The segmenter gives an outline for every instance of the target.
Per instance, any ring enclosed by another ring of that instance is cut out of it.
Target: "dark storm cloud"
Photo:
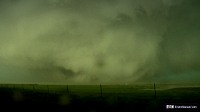
[[[141,82],[148,83],[153,81],[167,83],[188,82],[198,82],[200,70],[200,20],[199,9],[200,4],[198,0],[181,0],[177,1],[171,0],[157,0],[153,1],[141,0],[100,0],[46,0],[42,1],[38,0],[0,0],[0,74],[1,72],[0,81],[3,83],[54,83],[62,84],[66,83],[71,84],[119,84]]]

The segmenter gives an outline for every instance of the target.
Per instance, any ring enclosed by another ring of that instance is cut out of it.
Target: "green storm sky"
[[[156,82],[161,83],[200,83],[200,1],[198,0],[0,0],[0,83],[27,83],[50,84],[123,84],[146,83]]]

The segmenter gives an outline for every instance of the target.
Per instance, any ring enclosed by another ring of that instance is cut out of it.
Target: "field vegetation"
[[[178,103],[199,105],[198,104],[200,101],[200,87],[196,86],[177,85],[161,84],[156,85],[155,90],[153,85],[92,85],[49,85],[27,84],[1,84],[0,87],[1,106],[6,110],[13,109],[13,108],[22,111],[27,111],[26,109],[27,107],[32,110],[39,111],[43,110],[44,111],[65,111],[98,112],[104,111],[112,112],[110,111],[124,112],[137,110],[142,111],[166,111],[166,104],[174,104]]]

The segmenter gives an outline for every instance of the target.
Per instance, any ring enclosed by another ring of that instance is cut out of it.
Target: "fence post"
[[[67,94],[69,94],[69,88],[67,84]]]
[[[155,81],[154,83],[154,96],[156,100],[156,90]]]
[[[102,98],[102,85],[100,84],[101,96]]]
[[[24,93],[24,84],[22,84],[22,87]]]
[[[49,86],[47,85],[48,95],[49,93]]]
[[[33,85],[33,90],[35,93],[35,85],[33,83],[32,87]]]

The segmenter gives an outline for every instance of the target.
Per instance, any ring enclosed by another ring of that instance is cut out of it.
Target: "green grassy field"
[[[179,85],[160,84],[156,85],[156,95],[155,93],[154,86],[149,84],[150,85],[95,85],[49,85],[27,84],[1,84],[0,89],[1,105],[10,106],[14,107],[18,109],[23,110],[23,106],[30,107],[35,107],[34,109],[41,108],[45,110],[52,111],[84,111],[88,112],[107,111],[120,111],[120,112],[137,110],[144,111],[172,111],[170,110],[166,110],[166,104],[184,104],[197,105],[200,101],[200,87],[192,85],[191,86]]]

